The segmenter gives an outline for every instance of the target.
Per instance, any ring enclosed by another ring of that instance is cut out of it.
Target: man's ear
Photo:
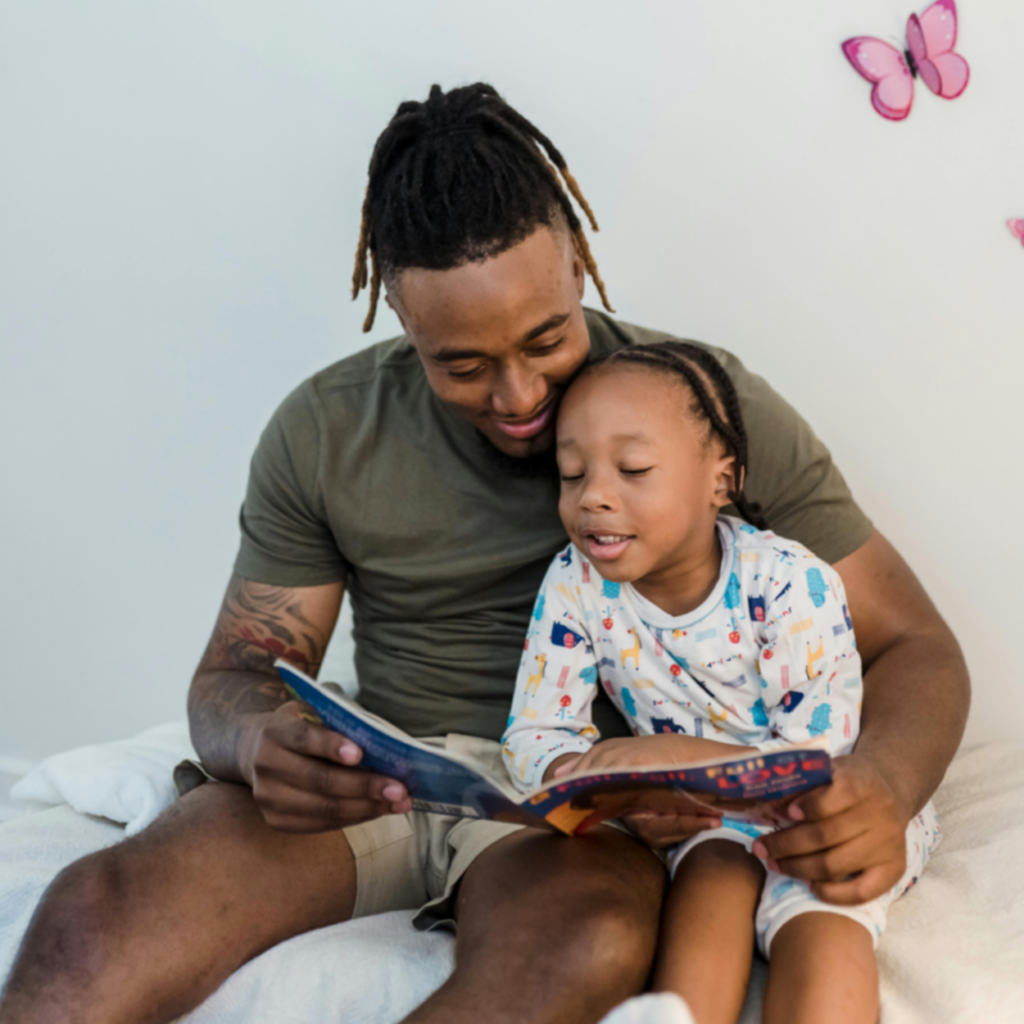
[[[572,269],[578,297],[581,301],[584,296],[586,281],[586,271],[584,262],[579,252],[576,248],[574,243],[573,248],[573,262]]]
[[[713,504],[718,508],[722,508],[731,504],[730,494],[736,493],[738,489],[736,477],[736,460],[734,455],[727,455],[718,459],[715,466],[714,488],[712,498]]]
[[[406,335],[410,333],[407,326],[400,306],[400,302],[397,299],[393,300],[389,291],[385,290],[385,302],[395,313],[399,320],[403,330]]]

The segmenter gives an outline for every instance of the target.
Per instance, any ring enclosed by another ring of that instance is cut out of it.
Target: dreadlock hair
[[[729,499],[747,522],[762,530],[769,529],[759,504],[748,501],[743,494],[748,462],[748,443],[735,386],[727,372],[710,352],[694,344],[667,340],[661,342],[623,347],[586,363],[577,378],[600,366],[623,364],[644,368],[654,372],[682,378],[692,395],[690,412],[708,423],[712,436],[718,436],[725,445],[727,453],[735,458],[736,489],[727,493]]]
[[[539,225],[551,225],[560,214],[566,219],[577,251],[600,294],[604,307],[614,313],[582,227],[568,196],[572,195],[596,232],[598,223],[563,157],[547,137],[508,104],[489,84],[477,83],[445,92],[433,84],[426,102],[404,101],[376,142],[370,162],[352,282],[352,299],[369,286],[369,309],[362,331],[369,331],[374,322],[382,281],[409,267],[444,270],[497,255],[528,237]]]

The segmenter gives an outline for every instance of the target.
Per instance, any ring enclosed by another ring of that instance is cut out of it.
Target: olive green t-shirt
[[[344,581],[352,600],[360,703],[416,736],[460,732],[499,739],[505,728],[530,610],[551,557],[568,541],[557,512],[558,476],[523,472],[515,460],[501,456],[477,430],[441,403],[429,386],[416,351],[404,336],[370,347],[319,372],[292,392],[274,414],[256,449],[240,520],[242,539],[234,570],[245,579],[290,588]],[[799,541],[830,563],[849,555],[868,539],[873,526],[854,501],[828,451],[798,414],[762,380],[724,350],[709,347],[735,381],[749,440],[748,497],[762,505],[765,518],[776,533]],[[594,355],[625,345],[663,340],[670,335],[620,323],[600,312],[585,311]],[[610,702],[595,711],[595,722],[605,735],[622,732]]]

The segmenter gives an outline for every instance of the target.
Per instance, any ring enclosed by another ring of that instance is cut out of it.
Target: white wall
[[[560,145],[602,222],[594,250],[621,317],[732,347],[796,404],[828,442],[863,504],[909,559],[964,642],[976,682],[969,741],[1011,736],[1024,716],[1024,684],[1013,652],[1023,565],[1017,405],[1022,369],[1024,253],[1001,222],[1024,213],[1024,6],[1011,0],[963,4],[960,46],[974,73],[965,95],[949,104],[919,88],[909,121],[888,124],[870,110],[867,89],[838,51],[849,34],[900,34],[907,3],[607,2],[528,0],[501,6],[463,0],[377,4],[317,0],[160,3],[28,1],[0,6],[0,629],[4,659],[0,754],[34,758],[80,743],[110,739],[182,715],[187,683],[208,635],[231,564],[249,453],[280,397],[307,374],[362,345],[363,303],[348,302],[347,285],[370,146],[400,100],[480,78],[489,80]],[[387,311],[369,341],[397,332]]]

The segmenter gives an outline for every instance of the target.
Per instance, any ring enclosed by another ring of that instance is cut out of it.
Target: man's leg
[[[291,936],[350,918],[356,891],[355,863],[347,840],[341,831],[309,836],[284,834],[267,827],[247,788],[219,783],[201,786],[178,801],[142,834],[70,865],[51,884],[34,915],[0,1001],[1,1024],[48,1024],[56,1022],[137,1024],[170,1021],[201,1003],[234,971],[262,951]]]
[[[247,789],[226,784],[202,786],[181,800],[140,836],[70,865],[50,886],[30,926],[0,1004],[1,1024],[48,1024],[52,1022],[143,1024],[170,1021],[199,1004],[242,964],[287,937],[349,918],[354,904],[356,883],[354,859],[344,835],[292,836],[267,828]],[[481,854],[468,871],[459,894],[459,939],[456,973],[409,1021],[582,1022],[597,1021],[609,1007],[644,987],[653,957],[664,881],[664,867],[651,853],[620,832],[602,827],[595,835],[569,839],[525,830],[508,837]]]
[[[456,969],[448,981],[406,1020],[406,1024],[479,1024],[480,1020],[493,1024],[588,1024],[599,1020],[612,1006],[643,989],[653,961],[666,876],[662,863],[648,850],[617,829],[602,827],[589,834],[571,839],[527,829],[504,838],[479,855],[467,872],[459,888]]]

